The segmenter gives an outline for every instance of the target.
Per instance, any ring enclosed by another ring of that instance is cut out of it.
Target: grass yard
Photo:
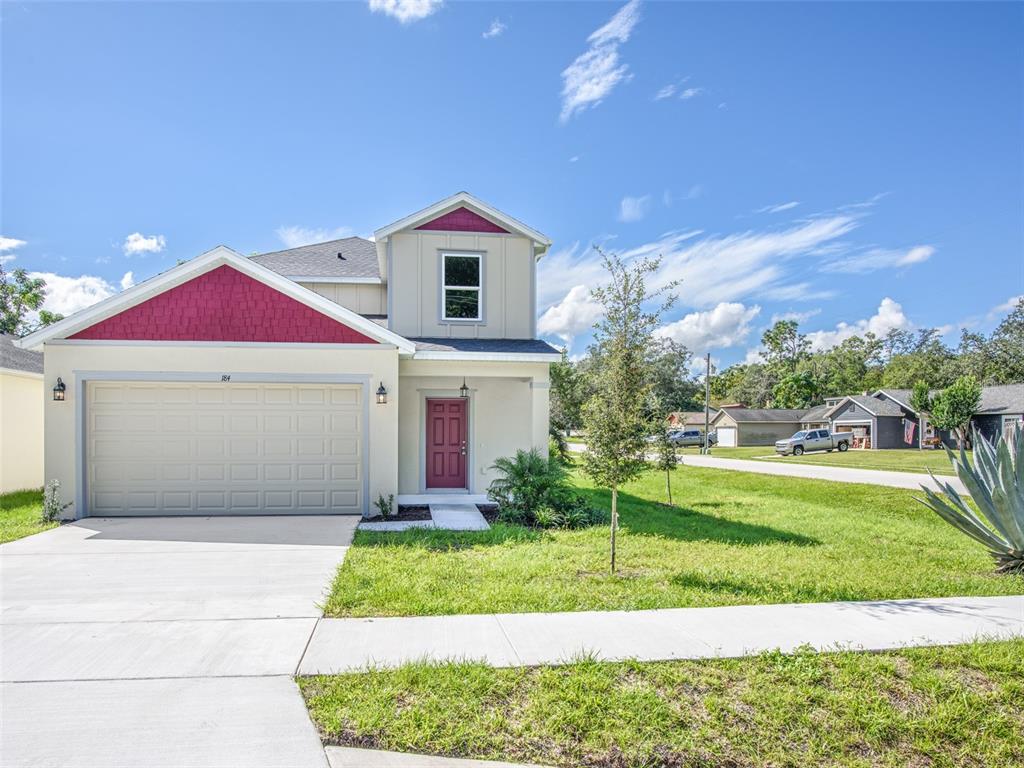
[[[42,490],[30,490],[28,491],[18,491],[0,495],[0,543],[11,541],[55,527],[57,523],[44,523],[39,520],[42,508]]]
[[[640,663],[601,663],[585,659],[563,667],[495,669],[478,663],[416,664],[397,669],[298,680],[313,718],[326,742],[434,754],[600,768],[762,767],[771,768],[910,766],[1007,768],[1024,764],[1024,640],[880,653],[769,653],[747,659]]]
[[[844,484],[682,466],[673,473],[675,507],[665,506],[664,474],[652,471],[620,492],[619,574],[608,574],[608,529],[604,527],[567,531],[539,531],[499,523],[482,533],[415,530],[398,533],[357,532],[325,607],[330,616],[382,616],[630,609],[1024,593],[1024,577],[996,576],[986,551],[913,499],[914,492],[866,485]],[[595,505],[610,507],[609,493],[590,488],[577,473],[576,483]]]
[[[799,456],[776,456],[771,446],[754,446],[752,447],[722,448],[713,447],[712,456],[723,458],[753,459],[766,461],[809,464],[867,469],[925,473],[930,469],[934,474],[953,475],[952,468],[944,450],[893,449],[872,451],[862,450],[852,450],[842,453],[838,451],[806,454]],[[687,448],[683,455],[699,453],[696,448]]]

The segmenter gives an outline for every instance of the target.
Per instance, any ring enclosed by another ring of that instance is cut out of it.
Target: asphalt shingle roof
[[[761,409],[729,408],[721,410],[737,422],[799,423],[806,409]]]
[[[0,334],[0,368],[37,373],[43,373],[43,354],[14,346],[15,336],[7,334]]]
[[[982,387],[982,396],[978,410],[978,414],[1017,414],[1024,413],[1024,383],[1011,384]]]
[[[473,352],[488,353],[550,354],[559,355],[559,351],[545,341],[533,339],[463,339],[428,337],[408,337],[410,341],[414,342],[418,351]]]
[[[279,251],[253,255],[252,260],[286,277],[355,278],[381,278],[375,243],[359,237],[350,237]]]
[[[826,405],[819,405],[811,408],[804,412],[801,418],[802,423],[803,422],[823,421],[827,413],[832,410],[832,406]]]
[[[876,398],[869,395],[854,395],[847,398],[876,416],[891,416],[900,417],[904,416],[904,412],[902,408],[893,401],[880,398]]]

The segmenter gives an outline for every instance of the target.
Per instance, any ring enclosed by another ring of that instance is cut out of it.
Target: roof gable
[[[541,233],[466,192],[459,192],[424,209],[392,223],[375,231],[374,236],[378,242],[383,241],[396,232],[407,230],[436,229],[439,222],[446,228],[457,226],[484,226],[480,220],[490,225],[491,229],[457,229],[451,231],[477,231],[492,232],[496,229],[511,234],[518,234],[533,241],[535,250],[540,255],[551,245],[551,240]],[[454,214],[454,218],[447,218]]]
[[[224,246],[218,247],[62,320],[33,333],[18,342],[18,346],[27,349],[38,349],[49,340],[86,337],[77,335],[85,330],[187,282],[226,265],[236,272],[333,321],[370,340],[396,346],[402,354],[412,355],[415,346],[403,337],[352,311],[313,292]],[[231,309],[223,300],[214,283],[209,283],[203,290],[219,297],[214,300],[221,314]],[[260,315],[261,310],[246,313],[245,320],[250,323],[267,322],[270,318]],[[244,291],[267,299],[266,295],[250,285]],[[275,299],[275,312],[284,310],[280,300]],[[264,331],[267,343],[273,342],[273,334]],[[199,307],[193,307],[189,316],[200,313]],[[289,303],[292,312],[301,312]],[[341,333],[336,328],[327,333]]]
[[[461,206],[453,210],[414,228],[420,230],[472,232],[509,234],[507,230],[464,206]]]
[[[110,340],[266,342],[279,343],[342,343],[375,344],[380,342],[337,320],[321,313],[289,296],[242,273],[226,263],[171,288],[71,335],[69,339]]]

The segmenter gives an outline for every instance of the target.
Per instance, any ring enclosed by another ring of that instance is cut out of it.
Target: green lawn
[[[992,562],[986,551],[915,501],[913,492],[867,485],[843,484],[681,466],[674,473],[675,508],[664,506],[664,474],[652,471],[620,492],[619,575],[608,575],[608,528],[542,532],[503,524],[481,533],[414,530],[398,533],[359,532],[336,576],[325,610],[331,616],[375,616],[627,609],[1024,593],[1024,577],[994,576]],[[591,489],[577,476],[579,487],[598,505],[609,507],[608,493]]]
[[[723,448],[713,447],[712,456],[726,458],[756,459],[765,461],[851,467],[855,468],[925,473],[930,469],[934,474],[953,475],[953,470],[944,450],[895,449],[871,451],[857,450],[805,454],[801,456],[777,456],[771,446],[755,446],[751,447]],[[698,453],[697,449],[686,449],[684,455]]]
[[[433,754],[604,768],[760,767],[771,768],[909,766],[1000,768],[1024,765],[1024,640],[880,653],[770,653],[746,659],[644,663],[600,663],[587,659],[562,667],[495,669],[478,663],[416,664],[394,670],[302,679],[298,681],[325,742]]]
[[[39,520],[42,507],[42,490],[30,490],[28,491],[19,491],[0,495],[0,543],[11,541],[55,527],[57,523],[44,523]]]

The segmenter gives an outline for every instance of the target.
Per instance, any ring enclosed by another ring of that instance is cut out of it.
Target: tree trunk
[[[668,502],[669,506],[672,506],[671,477],[671,470],[666,468],[666,486]]]
[[[618,517],[617,506],[617,487],[612,487],[612,501],[610,541],[611,574],[616,572],[616,537]]]

